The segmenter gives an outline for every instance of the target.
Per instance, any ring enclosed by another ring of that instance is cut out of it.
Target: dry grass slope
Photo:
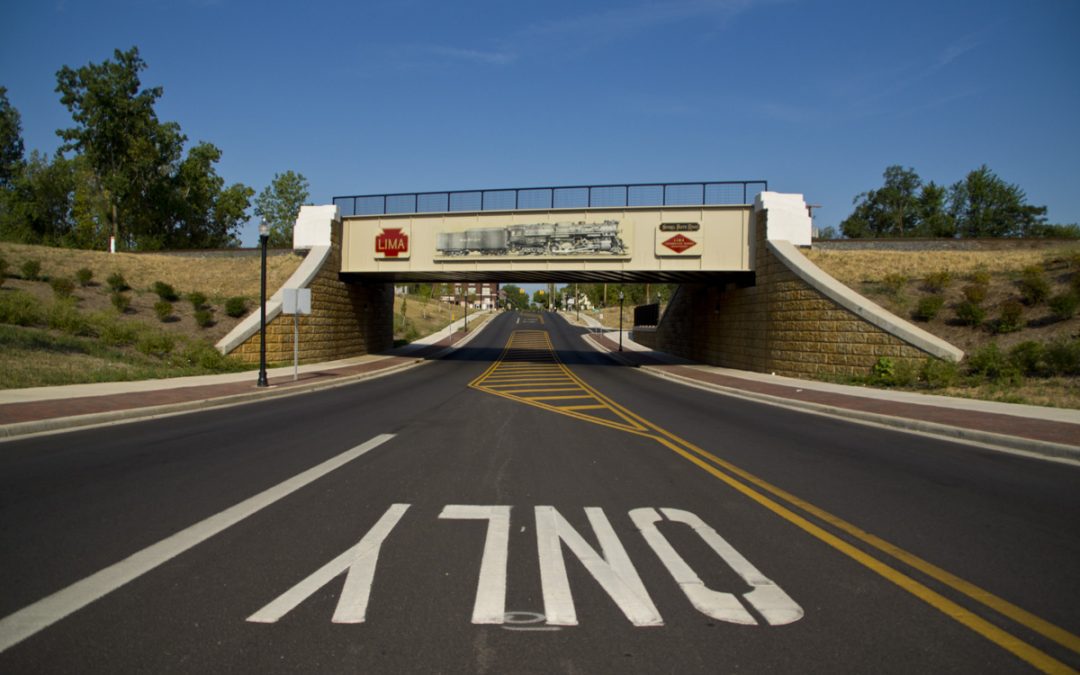
[[[111,254],[107,252],[56,248],[0,242],[0,255],[8,262],[8,274],[16,274],[25,260],[39,260],[42,276],[75,278],[76,271],[84,267],[93,271],[93,282],[104,284],[107,276],[119,271],[134,290],[148,290],[156,280],[172,284],[181,294],[197,290],[218,301],[235,295],[255,299],[259,296],[260,260],[258,255],[211,257],[124,253]],[[276,253],[268,257],[268,292],[272,293],[283,284],[302,262],[302,256]]]

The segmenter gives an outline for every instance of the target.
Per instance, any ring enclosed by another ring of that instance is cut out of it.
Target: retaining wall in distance
[[[790,240],[769,236],[770,230],[786,234],[792,231],[789,221],[777,229],[769,217],[787,220],[795,210],[779,209],[770,217],[768,192],[755,205],[753,251],[755,282],[752,287],[738,288],[733,285],[682,284],[655,331],[635,334],[635,339],[657,349],[705,363],[732,368],[793,376],[866,375],[881,357],[914,365],[929,357],[960,361],[963,351],[896,316],[836,281],[807,259]]]

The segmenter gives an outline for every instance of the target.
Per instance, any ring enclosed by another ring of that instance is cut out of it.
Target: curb
[[[369,372],[343,376],[330,381],[320,381],[278,389],[272,386],[266,390],[145,407],[13,423],[0,426],[0,443],[24,438],[173,416],[203,410],[210,410],[325,390],[348,385],[367,380],[375,379],[414,368],[439,358],[465,345],[484,329],[490,320],[490,316],[459,341],[425,357],[416,357],[411,361]]]
[[[0,426],[0,442],[29,437],[172,416],[196,411],[230,407],[265,400],[280,398],[338,387],[399,372],[425,363],[426,359],[419,358],[413,361],[371,372],[345,376],[331,381],[316,382],[278,389],[272,386],[266,390],[152,406],[12,423]]]
[[[871,426],[884,427],[906,432],[957,442],[961,442],[997,451],[1072,464],[1080,463],[1080,447],[919,420],[892,416],[811,402],[791,399],[704,382],[665,371],[655,366],[637,366],[616,352],[611,351],[586,335],[584,339],[596,349],[622,364],[634,367],[652,376],[707,391],[793,410],[835,418]]]

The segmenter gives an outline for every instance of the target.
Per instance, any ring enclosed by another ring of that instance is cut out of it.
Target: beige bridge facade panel
[[[343,217],[343,242],[342,273],[384,275],[397,277],[499,273],[512,281],[516,272],[615,272],[744,272],[752,270],[749,227],[752,213],[751,206],[640,207],[466,212]],[[579,251],[563,240],[563,251],[550,243],[542,253],[536,245],[529,253],[499,247],[525,238],[531,233],[554,230],[550,226],[558,226],[560,232],[589,231],[596,244],[591,250],[586,242]],[[401,251],[386,239],[388,231],[399,240],[402,234],[408,237],[407,250]],[[474,244],[487,232],[491,240],[478,245],[481,251],[463,244],[470,230]],[[617,243],[608,233],[617,231]],[[522,226],[541,226],[529,230]]]

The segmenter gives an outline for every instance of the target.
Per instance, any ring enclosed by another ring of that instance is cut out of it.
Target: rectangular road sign
[[[311,314],[311,290],[304,288],[296,289],[284,288],[283,291],[283,306],[282,311],[286,314],[298,314],[307,315]]]

